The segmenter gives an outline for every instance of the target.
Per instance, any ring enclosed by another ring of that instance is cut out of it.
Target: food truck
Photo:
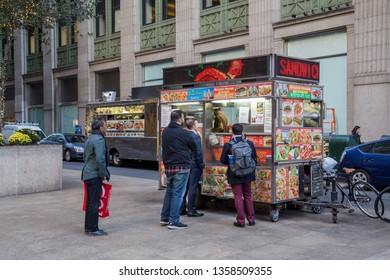
[[[115,166],[121,166],[124,160],[149,161],[158,162],[158,121],[159,95],[160,87],[144,87],[142,88],[133,88],[132,93],[133,99],[118,101],[107,101],[88,104],[86,110],[86,119],[85,130],[87,134],[91,133],[91,123],[94,118],[103,118],[106,122],[107,127],[106,138],[107,148],[109,152],[112,164]]]
[[[160,97],[160,137],[163,130],[169,123],[171,110],[180,109],[186,113],[186,118],[194,118],[198,121],[202,136],[202,143],[205,165],[201,186],[201,195],[225,199],[234,198],[226,177],[227,167],[219,163],[223,145],[231,140],[231,127],[235,122],[243,125],[246,138],[254,142],[258,159],[256,170],[256,181],[252,182],[253,199],[255,203],[264,203],[269,205],[270,220],[276,222],[279,217],[279,209],[287,203],[321,195],[323,187],[321,165],[323,145],[323,87],[319,85],[319,62],[310,61],[272,54],[258,57],[253,57],[195,65],[183,66],[164,69],[164,83]],[[214,110],[220,109],[229,122],[224,132],[214,132]],[[163,165],[160,161],[160,185],[167,184]]]

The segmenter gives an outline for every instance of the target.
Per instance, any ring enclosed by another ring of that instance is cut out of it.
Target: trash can
[[[338,163],[340,160],[341,155],[346,147],[357,145],[357,143],[355,139],[352,135],[331,135],[329,139],[329,157],[334,158]]]
[[[79,125],[75,125],[75,134],[82,134],[82,127]]]

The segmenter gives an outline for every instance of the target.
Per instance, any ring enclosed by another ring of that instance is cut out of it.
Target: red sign
[[[280,56],[276,56],[275,63],[276,76],[290,77],[293,78],[309,80],[319,81],[320,68],[319,67],[319,62],[304,60]]]

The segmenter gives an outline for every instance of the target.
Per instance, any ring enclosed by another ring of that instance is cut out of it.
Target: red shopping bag
[[[100,204],[98,214],[99,212],[99,217],[104,218],[109,217],[109,202],[111,193],[112,185],[107,183],[103,182],[100,194]],[[83,182],[84,188],[84,199],[82,209],[84,211],[86,210],[86,206],[87,196],[86,186],[85,182]]]

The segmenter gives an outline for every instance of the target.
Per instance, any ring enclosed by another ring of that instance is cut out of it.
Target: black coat
[[[229,184],[234,184],[251,182],[256,180],[255,176],[255,172],[244,177],[238,177],[236,176],[232,173],[228,164],[229,162],[228,155],[232,155],[231,147],[233,146],[229,142],[224,144],[223,149],[221,156],[220,161],[223,164],[228,165],[227,179]],[[256,150],[252,141],[248,140],[247,141],[248,143],[252,149],[252,156],[255,160],[257,163],[257,159]],[[243,137],[239,136],[233,137],[233,141],[238,142],[243,141]]]
[[[180,125],[175,122],[171,122],[168,127],[164,128],[162,135],[162,152],[163,162],[166,168],[175,167],[181,167],[190,168],[192,160],[190,154],[192,152],[197,153],[197,148],[196,143],[189,131],[183,129]]]

